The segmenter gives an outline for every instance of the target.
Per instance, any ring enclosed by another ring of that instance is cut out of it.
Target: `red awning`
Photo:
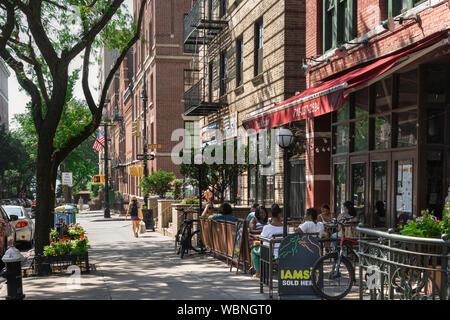
[[[279,126],[295,121],[318,116],[335,111],[342,107],[348,95],[346,93],[349,89],[358,87],[382,75],[397,64],[401,59],[407,55],[429,47],[443,40],[448,42],[448,32],[445,31],[424,40],[400,51],[380,59],[373,63],[363,67],[355,69],[336,78],[310,88],[297,95],[290,98],[270,108],[266,108],[260,112],[248,114],[243,121],[243,126],[247,129],[253,129],[257,131],[271,128]]]

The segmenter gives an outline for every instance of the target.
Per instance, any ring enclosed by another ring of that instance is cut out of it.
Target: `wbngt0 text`
[[[272,311],[270,305],[237,305],[233,304],[231,305],[221,305],[221,308],[222,314],[227,315],[270,315]]]

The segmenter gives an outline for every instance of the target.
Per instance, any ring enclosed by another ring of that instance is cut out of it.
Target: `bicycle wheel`
[[[190,227],[186,226],[181,233],[180,236],[181,247],[180,252],[180,258],[182,259],[184,258],[184,254],[187,253],[191,246],[190,242],[191,240],[191,236]]]
[[[333,252],[322,257],[317,260],[313,268],[312,275],[312,285],[317,294],[321,297],[328,300],[338,300],[344,298],[350,291],[353,285],[355,275],[353,267],[350,261],[346,257],[342,256],[338,267],[338,252]]]
[[[199,229],[198,231],[196,231],[190,236],[191,240],[190,242],[191,244],[191,249],[198,253],[203,253],[205,250],[203,243],[201,239],[201,234]]]

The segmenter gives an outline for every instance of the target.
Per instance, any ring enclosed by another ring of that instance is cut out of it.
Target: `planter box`
[[[82,254],[72,254],[53,256],[46,256],[40,255],[35,257],[34,263],[38,273],[43,273],[39,270],[47,270],[51,273],[58,273],[65,272],[69,266],[74,265],[78,266],[81,270],[83,272],[89,273],[90,271],[88,251]]]

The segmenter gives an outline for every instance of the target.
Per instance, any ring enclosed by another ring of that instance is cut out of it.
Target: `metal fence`
[[[359,234],[359,253],[360,257],[359,282],[360,299],[383,300],[449,300],[449,284],[448,280],[449,266],[449,252],[450,242],[448,236],[444,235],[441,239],[419,238],[393,234],[392,230],[385,232],[365,228],[358,226],[356,230]],[[367,240],[369,238],[377,240]]]

